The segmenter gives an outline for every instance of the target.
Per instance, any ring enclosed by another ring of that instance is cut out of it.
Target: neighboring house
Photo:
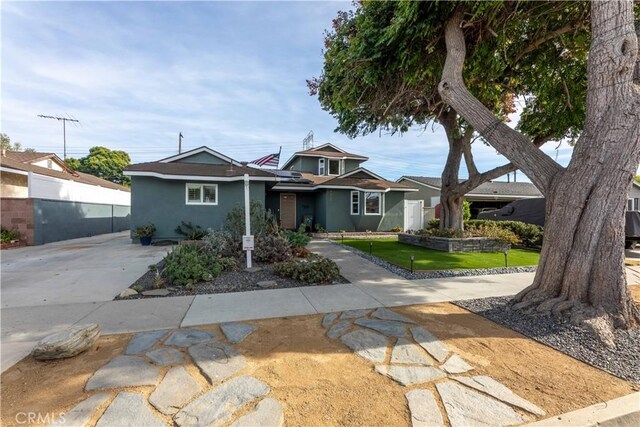
[[[388,181],[361,167],[366,157],[348,153],[329,143],[319,147],[295,153],[280,170],[257,169],[246,165],[207,147],[202,147],[157,161],[131,165],[123,171],[132,180],[132,228],[151,222],[157,226],[156,240],[181,238],[173,230],[184,221],[206,228],[220,229],[229,211],[238,206],[244,206],[244,174],[249,176],[251,200],[259,201],[268,209],[273,210],[282,228],[293,229],[306,222],[330,231],[386,231],[396,227],[404,228],[404,203],[406,193],[418,190],[408,185]]]
[[[533,184],[525,182],[513,182],[491,181],[482,184],[467,194],[464,198],[471,203],[471,214],[474,219],[479,212],[485,210],[498,209],[515,200],[543,197],[539,191]],[[398,179],[398,182],[413,185],[420,189],[418,192],[410,194],[406,197],[409,199],[424,201],[424,211],[425,221],[439,217],[440,192],[442,185],[442,178],[414,176],[404,176]]]
[[[56,241],[107,233],[129,229],[130,201],[130,193],[128,188],[88,174],[74,171],[68,167],[64,161],[52,153],[3,151],[0,156],[1,227],[6,229],[17,230],[28,245],[37,245]]]
[[[640,184],[634,179],[631,187],[628,194],[627,206],[627,210],[632,211],[640,211]]]

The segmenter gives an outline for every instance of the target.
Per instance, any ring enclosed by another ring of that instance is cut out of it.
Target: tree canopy
[[[105,147],[98,146],[90,148],[88,155],[79,159],[69,158],[66,162],[72,169],[93,175],[118,184],[130,186],[130,178],[123,174],[123,169],[131,163],[130,157],[126,152],[117,150],[111,150]]]
[[[4,133],[0,133],[0,147],[2,150],[15,151],[36,152],[33,148],[27,148],[23,149],[21,142],[13,142],[12,144],[10,137]]]

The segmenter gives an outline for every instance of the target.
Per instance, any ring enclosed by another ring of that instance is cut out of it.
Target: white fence
[[[30,198],[34,198],[69,201],[130,206],[131,202],[130,192],[113,189],[66,180],[46,176],[33,173],[29,173],[29,181],[28,186]]]

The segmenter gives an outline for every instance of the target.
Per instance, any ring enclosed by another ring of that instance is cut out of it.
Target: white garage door
[[[418,230],[423,228],[423,200],[405,200],[404,213],[404,230]]]

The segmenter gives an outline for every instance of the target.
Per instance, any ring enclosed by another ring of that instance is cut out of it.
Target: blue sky
[[[365,166],[391,180],[406,175],[440,176],[446,158],[447,144],[443,130],[438,126],[414,130],[402,135],[375,134],[353,140],[334,132],[336,122],[308,92],[305,80],[320,74],[322,66],[323,31],[329,27],[338,10],[351,8],[348,2],[2,2],[2,87],[1,129],[13,140],[41,151],[51,151],[62,155],[62,127],[60,122],[38,118],[38,114],[71,116],[80,120],[81,126],[67,125],[67,152],[70,157],[83,157],[90,147],[100,145],[129,152],[134,163],[156,160],[176,153],[178,132],[184,135],[183,150],[205,145],[242,161],[248,161],[282,149],[282,162],[302,146],[302,140],[311,129],[314,133],[316,145],[330,142],[350,151],[371,157]],[[474,156],[481,171],[506,162],[492,148],[474,143]],[[572,153],[565,144],[556,153],[556,144],[550,142],[544,149],[565,165]]]

